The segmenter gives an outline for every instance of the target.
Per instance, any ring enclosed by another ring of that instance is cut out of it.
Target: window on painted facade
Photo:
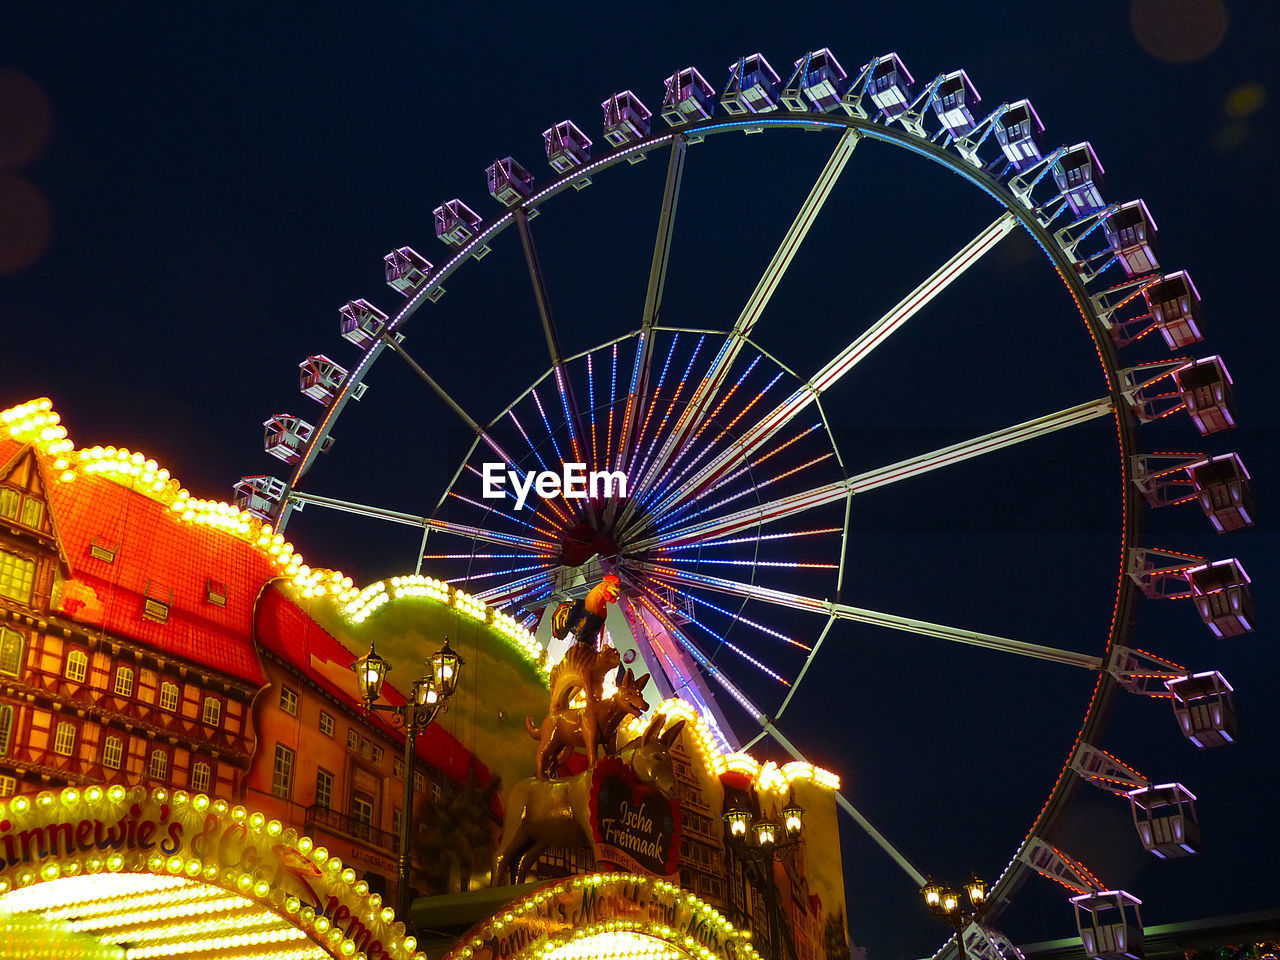
[[[118,667],[114,680],[113,689],[115,695],[122,697],[131,697],[134,689],[134,673],[131,667]]]
[[[315,794],[315,805],[325,809],[331,809],[332,796],[334,781],[334,775],[330,772],[318,767],[317,772]]]
[[[362,757],[367,759],[371,757],[373,750],[373,745],[369,739],[359,734],[353,727],[348,730],[347,743],[348,749]]]
[[[143,618],[160,623],[167,623],[170,607],[168,603],[148,597],[144,597]]]
[[[351,804],[352,832],[355,836],[367,839],[370,835],[373,824],[373,806],[372,797],[358,792],[353,794]]]
[[[296,717],[298,704],[298,696],[297,692],[287,687],[282,686],[281,688],[279,704],[281,709],[287,714]]]
[[[321,711],[319,715],[319,731],[326,736],[330,737],[334,737],[335,722],[333,716],[325,712]]]
[[[424,793],[426,789],[426,779],[424,774],[420,771],[414,771],[414,788],[417,793]]]
[[[220,722],[221,710],[221,703],[218,699],[211,697],[207,697],[204,701],[202,711],[202,720],[205,725],[217,726]]]
[[[104,767],[111,769],[119,769],[122,763],[123,753],[123,742],[121,738],[116,736],[107,736],[104,741],[102,756],[102,763]]]
[[[211,604],[223,607],[225,607],[227,602],[227,588],[225,584],[209,579],[206,581],[206,601]]]
[[[14,795],[17,791],[17,783],[16,779],[10,776],[0,776],[0,797],[6,797]]]
[[[64,670],[65,677],[74,682],[83,683],[87,677],[88,663],[88,655],[82,650],[71,650],[67,657]]]
[[[40,528],[43,518],[43,503],[36,498],[28,497],[24,499],[22,507],[21,524],[33,528]]]
[[[274,796],[288,800],[291,794],[295,752],[281,744],[276,744],[273,768],[272,791]]]
[[[433,802],[438,805],[442,801],[443,795],[442,785],[437,781],[433,781],[431,785],[431,791]]]
[[[150,778],[160,780],[166,779],[168,774],[168,765],[169,761],[168,754],[162,749],[157,748],[151,753],[148,769],[148,774]]]
[[[5,551],[0,551],[0,596],[23,603],[29,603],[34,583],[35,562]]]
[[[209,790],[211,779],[211,770],[210,765],[204,762],[196,762],[192,768],[190,780],[191,789],[200,792],[205,792]]]
[[[20,632],[7,628],[0,628],[0,672],[14,677],[20,676],[25,645],[25,637]]]
[[[179,699],[179,691],[177,686],[170,682],[165,682],[160,685],[159,700],[159,706],[166,711],[174,712],[177,710]]]
[[[10,747],[14,713],[12,706],[0,706],[0,756],[7,755]]]
[[[63,756],[71,756],[74,749],[76,732],[74,724],[67,722],[61,722],[57,725],[54,742],[54,752]]]
[[[21,496],[17,491],[7,488],[0,488],[0,517],[7,519],[17,519],[20,511]]]
[[[393,776],[398,779],[403,779],[404,773],[404,762],[402,758],[398,756],[393,758]]]
[[[384,756],[384,750],[379,744],[373,744],[371,750],[371,756],[374,763],[379,765],[383,762]]]

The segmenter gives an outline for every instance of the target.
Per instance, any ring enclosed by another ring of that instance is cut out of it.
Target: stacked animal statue
[[[492,876],[494,885],[524,881],[546,846],[589,846],[592,838],[590,799],[592,771],[588,769],[572,777],[557,779],[528,778],[514,785],[506,798],[506,817],[500,842],[496,852]],[[652,784],[665,798],[674,794],[676,783],[670,752],[686,721],[680,720],[663,732],[664,716],[657,715],[643,734],[619,750],[618,756],[634,773],[641,783]]]
[[[526,727],[531,737],[539,741],[536,775],[539,779],[551,779],[559,766],[578,748],[586,750],[589,766],[594,765],[596,745],[602,746],[606,754],[614,754],[616,733],[620,723],[628,717],[642,715],[649,707],[642,692],[649,679],[648,673],[638,678],[630,670],[618,666],[615,678],[616,690],[610,698],[588,699],[581,709],[555,709],[555,670],[553,670],[553,707],[539,728],[530,717],[526,717]],[[566,656],[574,655],[574,650],[570,650]]]
[[[580,732],[578,738],[587,754],[589,765],[594,765],[597,747],[603,743],[600,734],[600,722],[613,708],[629,710],[627,694],[620,699],[616,695],[612,706],[602,709],[601,697],[605,675],[621,665],[618,650],[609,646],[598,652],[593,645],[574,644],[552,670],[550,678],[551,694],[548,714],[539,729],[528,716],[525,723],[531,734],[536,730],[539,741],[535,768],[539,778],[546,779],[554,774],[561,752],[567,741],[564,736],[557,737],[557,729],[562,726],[566,735],[576,727]],[[572,707],[572,702],[580,690],[584,703],[580,708]],[[605,743],[606,751],[613,745]]]

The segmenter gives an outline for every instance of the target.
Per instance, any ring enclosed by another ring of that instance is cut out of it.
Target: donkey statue
[[[549,780],[558,768],[578,747],[587,750],[589,766],[594,766],[596,745],[602,746],[607,755],[615,751],[614,738],[619,725],[627,717],[643,715],[649,708],[642,691],[650,678],[648,674],[636,678],[630,669],[619,666],[615,676],[616,690],[611,697],[586,702],[580,709],[568,709],[549,713],[540,727],[526,716],[526,728],[532,738],[539,741],[536,777]]]
[[[523,882],[545,848],[549,846],[590,846],[592,841],[590,802],[592,770],[588,769],[572,777],[551,780],[528,778],[515,784],[505,800],[506,815],[501,838],[495,854],[492,876],[494,885]],[[662,732],[664,715],[656,715],[642,735],[624,746],[618,753],[619,758],[630,767],[641,783],[653,784],[664,797],[670,797],[675,791],[676,781],[669,751],[686,722],[681,719]]]

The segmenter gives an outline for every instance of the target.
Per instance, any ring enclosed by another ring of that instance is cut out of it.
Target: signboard
[[[416,960],[414,939],[406,939],[391,910],[356,877],[356,872],[307,838],[260,814],[197,793],[117,786],[72,788],[0,800],[0,893],[65,876],[142,873],[175,876],[220,887],[256,902],[292,922],[335,957],[346,960],[359,951],[369,960]]]
[[[495,918],[470,930],[443,960],[515,960],[535,956],[549,943],[556,944],[573,938],[580,951],[591,954],[591,935],[614,938],[618,931],[630,931],[664,942],[677,953],[701,960],[760,960],[746,933],[740,932],[718,911],[667,881],[634,875],[600,874],[552,882],[503,908]],[[602,955],[615,952],[602,944]]]
[[[674,877],[678,874],[680,824],[679,803],[677,799],[664,797],[652,784],[642,784],[628,765],[615,756],[598,760],[592,772],[590,803],[593,849],[599,867],[661,877]]]

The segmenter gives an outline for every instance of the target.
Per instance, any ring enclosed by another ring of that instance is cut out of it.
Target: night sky
[[[1260,528],[1217,538],[1194,505],[1151,514],[1145,543],[1217,559],[1237,555],[1253,577],[1262,630],[1215,642],[1187,603],[1141,602],[1135,645],[1200,669],[1220,669],[1237,688],[1242,743],[1199,753],[1178,735],[1166,702],[1120,697],[1102,744],[1158,782],[1182,780],[1200,799],[1205,851],[1182,862],[1158,862],[1140,850],[1125,801],[1083,786],[1056,839],[1108,882],[1141,896],[1148,925],[1277,907],[1276,651],[1267,623],[1279,568],[1271,492],[1280,469],[1275,437],[1274,224],[1277,220],[1274,38],[1280,21],[1271,4],[1230,3],[1219,43],[1210,0],[1087,1],[1067,5],[923,3],[912,7],[657,4],[620,8],[491,4],[219,10],[136,4],[126,12],[62,3],[10,5],[0,47],[0,407],[49,395],[77,445],[117,444],[156,458],[196,496],[226,499],[241,475],[286,472],[262,451],[260,423],[280,411],[317,421],[321,408],[297,393],[297,362],[321,352],[350,368],[358,354],[338,336],[337,306],[361,296],[391,312],[402,301],[382,283],[382,255],[407,243],[440,264],[430,211],[455,195],[489,217],[484,167],[510,153],[546,183],[540,131],[571,117],[603,148],[599,101],[629,87],[656,110],[666,75],[692,64],[721,89],[731,60],[761,49],[783,76],[805,51],[828,45],[851,73],[873,56],[896,49],[919,81],[964,66],[989,107],[1029,96],[1055,145],[1090,139],[1106,168],[1106,199],[1145,198],[1159,226],[1163,267],[1190,270],[1205,301],[1205,354],[1221,353],[1236,381],[1241,427],[1203,440],[1182,416],[1141,430],[1143,449],[1238,451],[1255,478]],[[1065,759],[1094,684],[1088,672],[844,623],[836,627],[781,725],[813,759],[839,772],[851,800],[923,870],[958,883],[972,870],[994,879],[1009,861]],[[844,600],[861,606],[1096,654],[1103,648],[1114,603],[1121,513],[1114,428],[1106,420],[855,499]],[[847,468],[856,473],[1103,395],[1103,377],[1078,313],[1035,245],[1020,231],[885,344],[824,400]],[[990,199],[941,168],[882,144],[862,143],[756,331],[762,345],[807,377],[998,215]],[[698,327],[730,326],[833,146],[835,135],[782,131],[749,138],[730,133],[690,148],[663,321]],[[554,200],[533,224],[566,348],[574,352],[638,326],[665,164],[658,154]],[[548,365],[514,230],[407,324],[405,346],[480,421],[494,417]],[[432,511],[465,448],[467,434],[404,365],[386,353],[335,427],[336,444],[305,480],[305,490],[422,514]],[[925,956],[943,938],[906,876],[849,822],[843,841],[851,933],[875,959]],[[342,568],[360,583],[412,569],[418,533],[312,509],[291,520],[288,535],[312,565]],[[1074,934],[1066,890],[1033,875],[997,924],[1022,943]],[[715,661],[773,707],[781,689],[722,650]],[[822,623],[768,610],[764,614],[812,639]],[[1142,363],[1169,355],[1151,338],[1121,357]],[[758,644],[755,654],[794,677],[794,659]],[[776,584],[829,597],[829,583]]]

